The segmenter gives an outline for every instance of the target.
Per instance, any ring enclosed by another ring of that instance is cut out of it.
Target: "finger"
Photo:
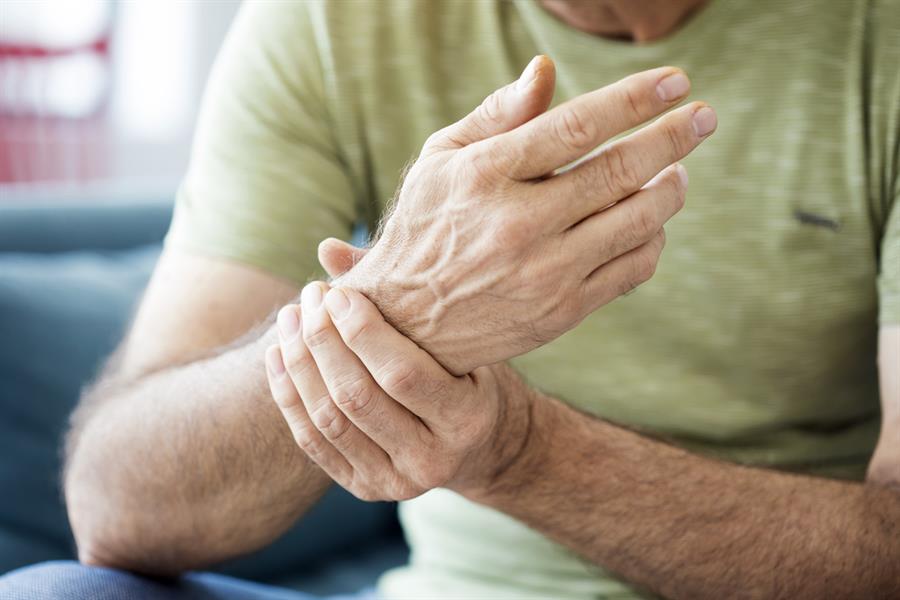
[[[358,248],[344,241],[333,238],[327,238],[318,245],[318,258],[320,263],[330,277],[335,278],[348,271],[363,258],[368,251],[368,248]]]
[[[563,250],[567,255],[578,257],[585,276],[589,276],[600,266],[627,252],[648,242],[661,230],[667,221],[683,208],[687,182],[687,173],[682,165],[676,164],[665,169],[638,192],[609,208],[591,216],[570,229],[563,236]]]
[[[308,330],[304,321],[304,335],[309,350],[333,402],[350,421],[356,427],[393,458],[404,460],[409,458],[409,452],[419,448],[415,441],[427,439],[429,432],[419,419],[391,397],[377,384],[361,361],[345,343],[333,324],[329,313],[339,315],[348,305],[341,302],[343,295],[332,290],[327,293],[325,305],[319,309],[325,314],[314,330]],[[301,299],[307,306],[307,297],[313,293],[305,288]],[[304,314],[309,315],[311,309],[305,308]],[[348,456],[352,463],[354,457]]]
[[[480,143],[480,150],[495,158],[496,168],[515,180],[537,179],[580,158],[611,138],[640,124],[669,109],[687,95],[690,85],[686,75],[679,68],[661,67],[632,75],[617,82],[575,98],[535,118],[518,128]]]
[[[360,293],[346,288],[335,288],[327,294],[329,305],[346,302],[345,308],[333,311],[333,322],[344,342],[362,362],[377,383],[386,393],[431,426],[443,413],[440,402],[453,396],[461,382],[449,373],[426,352],[387,323],[374,305]]]
[[[702,103],[693,103],[669,113],[647,126],[607,146],[595,157],[568,172],[541,182],[535,189],[542,189],[540,193],[551,197],[582,199],[574,202],[562,202],[558,212],[561,226],[577,221],[637,191],[667,166],[685,157],[715,130],[716,116],[712,108]]]
[[[547,110],[552,99],[555,86],[555,65],[547,56],[536,56],[529,63],[518,80],[495,91],[489,96],[473,111],[459,121],[433,134],[426,143],[422,152],[423,157],[438,151],[461,148],[474,142],[488,138],[515,128]]]
[[[287,374],[279,345],[273,345],[266,350],[267,377],[272,396],[286,421],[298,446],[338,484],[344,486],[349,485],[352,480],[352,468],[345,458],[327,441],[311,422],[294,384]]]
[[[309,323],[314,321],[306,313],[316,313],[315,309],[298,310],[298,305],[288,305],[279,314],[280,345],[287,373],[297,389],[311,422],[322,435],[352,466],[354,480],[359,478],[359,471],[363,472],[363,478],[390,470],[390,462],[386,454],[356,427],[347,418],[335,405],[305,342]],[[297,329],[292,330],[291,311],[297,320]],[[301,296],[301,302],[308,301],[308,297]]]
[[[584,281],[582,289],[586,310],[584,316],[624,294],[628,293],[647,281],[654,275],[661,253],[665,244],[665,232],[661,229],[649,242],[611,261],[598,269]]]

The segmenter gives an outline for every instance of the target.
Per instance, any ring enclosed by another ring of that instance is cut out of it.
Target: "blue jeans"
[[[160,580],[143,577],[117,570],[97,567],[87,567],[73,561],[58,561],[42,563],[17,570],[0,577],[0,600],[286,600],[321,600],[304,593],[211,573],[190,573],[176,580]],[[368,590],[349,596],[332,596],[326,600],[378,600],[373,590]]]

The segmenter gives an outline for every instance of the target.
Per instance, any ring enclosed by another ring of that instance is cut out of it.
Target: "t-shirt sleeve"
[[[357,217],[358,194],[339,149],[329,115],[325,79],[306,2],[246,2],[240,10],[220,52],[208,82],[195,136],[189,170],[179,190],[173,221],[165,245],[203,255],[221,257],[253,265],[299,283],[321,273],[316,256],[317,243],[327,236],[348,238]]]
[[[893,208],[889,217],[881,245],[881,262],[878,282],[879,302],[879,321],[881,325],[894,324],[900,324],[900,201],[896,196],[893,203]]]
[[[873,212],[879,216],[882,224],[879,254],[879,268],[878,283],[880,324],[900,324],[900,66],[900,0],[879,0],[873,3],[869,17],[871,31],[869,105],[869,151]]]

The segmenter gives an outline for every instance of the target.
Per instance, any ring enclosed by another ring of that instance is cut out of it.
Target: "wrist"
[[[350,288],[362,293],[375,305],[389,324],[429,353],[437,361],[453,375],[461,375],[470,372],[475,365],[466,362],[459,353],[454,351],[454,332],[451,327],[442,325],[443,306],[425,280],[398,280],[378,267],[377,245],[366,256],[359,264],[333,281],[332,285]]]
[[[493,445],[484,453],[492,457],[478,485],[465,490],[455,490],[469,499],[484,504],[490,504],[495,500],[507,495],[519,493],[545,471],[549,462],[547,441],[554,426],[553,404],[550,398],[528,386],[514,370],[503,363],[488,367],[498,381],[500,400],[502,408],[499,414],[497,431],[493,438]]]

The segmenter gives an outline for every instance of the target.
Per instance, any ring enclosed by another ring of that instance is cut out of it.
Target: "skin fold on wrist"
[[[542,467],[541,442],[544,436],[542,429],[547,426],[546,410],[548,398],[528,386],[512,368],[503,363],[489,367],[497,381],[500,398],[501,409],[498,419],[497,433],[487,454],[493,458],[477,486],[455,490],[473,501],[488,504],[491,498],[498,498],[510,493],[516,493],[530,478],[539,474]]]

